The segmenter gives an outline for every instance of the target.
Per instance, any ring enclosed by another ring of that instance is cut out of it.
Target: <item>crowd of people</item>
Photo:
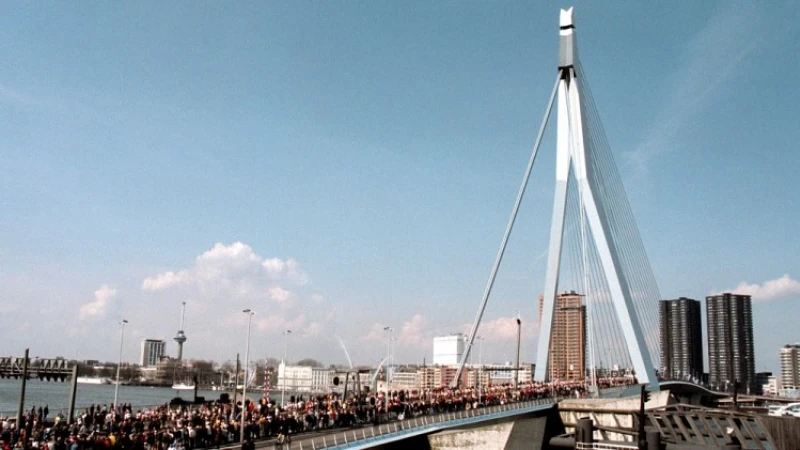
[[[93,405],[78,413],[73,423],[67,423],[61,414],[50,420],[46,410],[33,408],[25,412],[20,427],[8,417],[2,420],[0,434],[0,450],[190,450],[204,448],[217,448],[222,445],[239,442],[243,431],[245,439],[244,450],[251,449],[253,440],[276,438],[276,442],[286,443],[298,433],[384,422],[544,398],[586,396],[586,384],[577,380],[547,383],[525,383],[516,388],[510,385],[500,385],[483,388],[439,388],[423,390],[397,390],[345,396],[338,393],[293,398],[282,406],[268,397],[245,402],[243,430],[241,403],[217,401],[194,405],[165,405],[148,408],[133,407],[129,404],[111,405]],[[632,383],[629,378],[598,380],[598,386],[605,387]]]

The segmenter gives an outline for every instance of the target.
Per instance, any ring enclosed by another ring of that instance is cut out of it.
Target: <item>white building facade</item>
[[[762,391],[764,395],[771,396],[777,396],[781,395],[782,390],[783,386],[782,385],[781,378],[777,376],[768,376],[768,383],[762,386]]]
[[[435,337],[433,341],[433,365],[439,365],[446,366],[459,364],[465,349],[465,336],[460,333],[446,336]]]
[[[791,344],[789,345],[785,345],[780,351],[781,375],[781,380],[784,388],[789,388],[800,389],[800,344]]]
[[[166,343],[164,340],[148,339],[142,340],[141,346],[140,365],[145,368],[155,367],[160,359],[164,356],[166,348]]]
[[[277,389],[289,392],[311,392],[313,381],[313,368],[308,366],[295,366],[287,365],[282,361],[278,367],[278,380]]]
[[[332,376],[333,371],[329,369],[319,368],[312,368],[312,375],[311,390],[314,392],[328,392],[332,385]]]

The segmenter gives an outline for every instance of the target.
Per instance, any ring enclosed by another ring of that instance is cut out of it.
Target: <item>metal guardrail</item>
[[[303,450],[342,449],[357,450],[404,439],[415,436],[454,427],[517,414],[523,410],[537,411],[549,408],[556,404],[562,398],[547,398],[465,410],[444,413],[428,416],[424,416],[367,427],[328,434],[322,436],[301,438],[297,436],[291,448]]]

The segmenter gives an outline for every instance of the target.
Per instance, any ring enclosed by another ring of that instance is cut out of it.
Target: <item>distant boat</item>
[[[194,390],[196,386],[184,383],[178,383],[172,385],[172,389],[177,390]]]
[[[77,383],[84,384],[93,384],[97,385],[106,384],[111,384],[111,379],[104,377],[77,377]]]

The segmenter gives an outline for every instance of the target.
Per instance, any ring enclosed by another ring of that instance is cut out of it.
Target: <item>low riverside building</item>
[[[395,373],[390,385],[383,382],[379,383],[378,390],[390,389],[395,390],[430,390],[449,386],[454,379],[458,369],[457,365],[441,366],[405,367],[400,369]],[[461,375],[461,386],[472,388],[480,385],[484,387],[495,385],[512,384],[514,380],[514,366],[510,363],[499,365],[469,365],[465,367]],[[532,364],[521,364],[519,372],[519,383],[528,383],[532,381]]]
[[[489,383],[493,385],[509,384],[513,384],[514,380],[514,373],[518,371],[514,369],[514,365],[510,363],[507,363],[503,365],[484,365],[481,370],[488,373],[489,379]],[[532,364],[520,364],[518,383],[528,383],[532,381]],[[472,370],[479,370],[476,367]]]
[[[417,369],[410,370],[406,369],[400,369],[395,371],[391,380],[391,385],[392,389],[403,390],[409,390],[420,389],[422,382],[422,372]]]
[[[328,392],[333,385],[333,370],[329,369],[319,368],[312,368],[312,373],[311,390],[314,392]]]
[[[280,390],[285,390],[291,392],[311,392],[313,383],[313,368],[309,366],[298,366],[286,365],[285,362],[281,362],[278,367],[278,383],[276,388]]]
[[[454,365],[459,363],[464,352],[466,336],[461,333],[456,333],[448,336],[439,336],[434,338],[433,343],[433,365]]]
[[[772,396],[777,396],[781,395],[783,386],[782,385],[781,378],[778,376],[769,376],[766,384],[763,385],[762,388],[763,395]]]

